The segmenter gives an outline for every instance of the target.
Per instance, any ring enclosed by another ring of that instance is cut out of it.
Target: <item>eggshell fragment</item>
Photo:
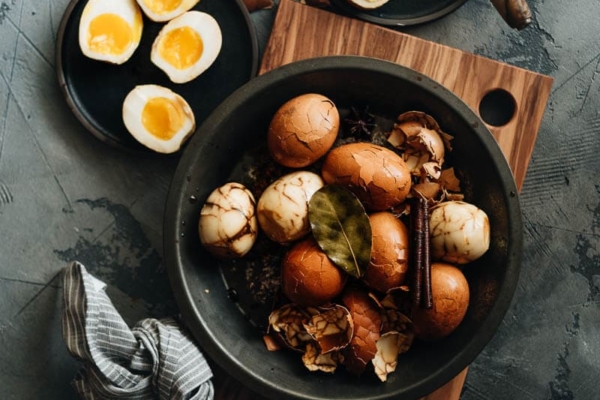
[[[328,303],[342,291],[347,279],[347,275],[333,264],[320,248],[314,239],[309,238],[296,243],[286,254],[282,263],[282,290],[285,296],[293,302],[306,306],[316,306]]]
[[[456,329],[465,317],[469,303],[470,292],[467,280],[461,270],[451,264],[441,263],[433,263],[431,266],[431,277],[433,301],[433,307],[429,309],[418,307],[413,310],[412,321],[416,337],[422,340],[437,340],[446,337]]]
[[[363,281],[372,288],[376,290],[384,293],[391,289],[400,287],[404,282],[408,269],[408,257],[410,244],[408,230],[404,223],[394,216],[392,213],[383,211],[371,214],[369,218],[371,226],[372,236],[371,258],[370,263],[363,277]]]
[[[340,146],[330,151],[326,157],[322,169],[322,175],[325,182],[329,184],[338,184],[348,187],[361,201],[367,210],[382,211],[393,207],[403,202],[410,191],[411,185],[411,175],[403,159],[392,151],[381,146],[368,143],[359,142]]]
[[[382,321],[378,304],[365,292],[359,289],[351,288],[345,292],[342,298],[343,304],[347,307],[354,322],[354,334],[349,345],[344,349],[345,365],[348,371],[356,375],[360,375],[365,369],[367,364],[371,362],[377,352],[377,347],[376,343],[380,336],[380,332]]]
[[[313,163],[324,155],[331,147],[336,139],[340,124],[339,113],[333,101],[321,94],[308,93],[291,99],[278,109],[271,121],[268,131],[267,139],[269,151],[273,158],[282,165],[293,168],[305,167]]]

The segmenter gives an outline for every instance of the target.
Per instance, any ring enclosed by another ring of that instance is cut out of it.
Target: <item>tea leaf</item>
[[[350,190],[338,185],[326,185],[313,194],[309,202],[309,219],[313,234],[320,247],[335,264],[349,274],[358,278],[362,276],[369,264],[371,254],[372,238],[370,222],[362,204]]]

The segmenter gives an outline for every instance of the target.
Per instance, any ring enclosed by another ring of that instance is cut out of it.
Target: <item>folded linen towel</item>
[[[84,400],[168,400],[211,400],[214,396],[211,370],[206,360],[188,333],[173,319],[144,319],[130,329],[116,310],[105,292],[105,284],[87,272],[82,264],[73,261],[63,272],[63,290],[64,308],[62,321],[64,341],[71,355],[83,361],[84,365],[71,384]]]

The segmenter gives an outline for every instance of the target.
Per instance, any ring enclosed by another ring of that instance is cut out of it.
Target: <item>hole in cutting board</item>
[[[511,120],[515,113],[516,109],[516,102],[512,94],[502,89],[496,89],[487,93],[482,99],[479,105],[479,113],[484,122],[490,125],[498,127],[505,125]]]

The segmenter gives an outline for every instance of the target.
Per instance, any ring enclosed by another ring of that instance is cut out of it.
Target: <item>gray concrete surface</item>
[[[109,293],[129,323],[147,316],[159,317],[177,312],[161,257],[162,213],[176,159],[139,158],[110,148],[85,131],[67,108],[57,84],[54,61],[54,46],[58,25],[68,0],[1,0],[0,5],[0,394],[1,399],[76,399],[69,385],[79,365],[69,357],[62,342],[60,325],[61,291],[58,273],[69,260],[78,259],[109,284]],[[521,195],[524,218],[525,242],[522,274],[512,306],[495,337],[470,368],[462,398],[466,400],[536,399],[545,400],[600,399],[600,162],[600,3],[596,0],[529,0],[536,21],[522,33],[509,29],[486,0],[469,0],[463,7],[439,21],[404,30],[414,35],[555,77],[555,82]],[[265,46],[274,11],[253,13],[261,49]]]

